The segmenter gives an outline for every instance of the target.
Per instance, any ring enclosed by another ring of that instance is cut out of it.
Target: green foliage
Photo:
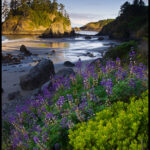
[[[68,143],[69,139],[68,140],[69,129],[73,130],[77,128],[81,129],[79,125],[75,125],[79,123],[84,125],[80,138],[79,131],[71,133],[71,145],[77,149],[89,149],[93,148],[98,149],[100,144],[108,149],[112,146],[115,149],[118,140],[117,138],[123,139],[127,136],[124,132],[128,129],[127,134],[132,131],[134,132],[134,128],[130,129],[134,124],[135,122],[134,118],[137,118],[138,112],[129,116],[134,119],[128,122],[131,125],[126,127],[121,130],[122,124],[118,126],[113,121],[121,117],[121,112],[128,113],[126,110],[129,102],[130,97],[136,97],[137,100],[141,95],[141,93],[147,89],[147,71],[142,64],[138,65],[133,63],[129,68],[125,68],[121,67],[121,63],[118,59],[115,61],[108,61],[105,66],[103,66],[95,67],[90,65],[81,73],[82,62],[78,62],[77,73],[67,78],[57,77],[52,79],[52,88],[55,92],[54,95],[50,95],[52,92],[45,88],[42,96],[38,96],[31,100],[27,101],[26,107],[23,107],[23,112],[19,113],[15,120],[11,119],[12,124],[11,131],[12,129],[11,136],[8,137],[8,141],[5,138],[4,147],[8,143],[9,139],[15,145],[17,149],[24,148],[25,143],[29,146],[29,150],[36,148],[41,149],[40,145],[49,149],[53,149],[55,144],[59,144],[62,150],[72,149]],[[96,113],[100,114],[99,122],[93,120],[89,130],[88,125],[92,118],[94,119]],[[5,132],[8,136],[7,130],[9,126],[6,124]],[[115,138],[114,140],[109,139],[111,134],[115,137]],[[128,140],[137,141],[137,137],[131,137],[135,140],[130,139]],[[34,137],[38,137],[39,142],[35,141]],[[134,104],[138,111],[139,110],[136,102]],[[20,141],[15,142],[19,135]],[[80,140],[76,148],[74,145]],[[122,119],[129,119],[128,116]],[[102,124],[97,124],[101,121],[102,119]],[[88,122],[86,127],[84,122]],[[28,136],[28,141],[24,139],[27,139],[26,133]],[[117,101],[123,101],[116,104]],[[111,123],[113,127],[109,127]],[[119,127],[120,131],[116,131]],[[102,141],[98,141],[98,139],[102,139]],[[146,142],[144,138],[142,142]],[[117,136],[117,137],[114,136],[116,132]],[[134,81],[130,82],[132,78]],[[86,135],[83,135],[85,131]],[[104,133],[104,136],[100,135]],[[107,140],[109,141],[107,146]],[[138,101],[141,102],[140,98]],[[142,112],[140,112],[143,116]]]
[[[125,42],[113,48],[107,52],[106,53],[104,57],[108,59],[110,59],[110,58],[114,60],[118,57],[122,59],[124,61],[129,62],[129,56],[128,55],[131,49],[132,46],[136,52],[137,44],[135,41],[128,41],[130,42]]]
[[[141,37],[137,37],[136,34],[141,27],[142,29],[142,26],[146,26],[145,25],[148,21],[148,7],[143,5],[141,0],[141,2],[140,3],[136,5],[134,4],[130,4],[129,2],[125,2],[121,7],[120,9],[119,16],[112,22],[104,26],[102,30],[99,33],[99,35],[108,35],[112,38],[124,40],[129,39],[139,39],[143,37],[146,32],[146,29]]]
[[[26,17],[24,18],[29,18],[31,19],[33,23],[31,24],[37,27],[40,26],[49,27],[52,22],[50,18],[50,14],[51,16],[52,14],[57,17],[53,20],[56,21],[63,20],[65,25],[70,25],[70,21],[68,17],[65,17],[65,15],[63,15],[62,11],[65,11],[64,7],[62,4],[60,5],[55,1],[54,0],[52,4],[49,0],[32,0],[34,1],[21,0],[17,1],[17,5],[14,0],[12,0],[10,4],[11,4],[10,11],[8,15],[8,18],[16,16],[19,16],[21,18]],[[61,11],[62,12],[58,12],[60,11],[59,7],[61,7]],[[63,6],[63,9],[62,7]]]
[[[108,19],[104,20],[101,20],[97,22],[91,22],[79,28],[82,30],[95,30],[93,31],[97,30],[95,31],[100,31],[103,27],[104,26],[108,24],[113,21],[115,20],[113,19]]]
[[[43,12],[39,11],[38,12],[32,11],[31,16],[32,17],[30,17],[32,21],[35,25],[36,26],[41,26],[39,25],[44,26],[46,27],[49,26],[52,22],[49,17],[49,14],[47,12]]]
[[[69,142],[73,148],[73,149],[78,150],[90,149],[95,150],[99,149],[102,150],[117,149],[121,149],[125,150],[128,149],[132,150],[139,149],[147,149],[148,135],[147,136],[148,130],[148,91],[147,91],[142,94],[141,98],[137,99],[134,97],[130,99],[130,104],[119,102],[115,103],[112,107],[107,108],[100,112],[96,114],[96,117],[92,120],[90,120],[86,123],[84,122],[75,126],[74,128],[69,130],[69,136],[70,142]]]

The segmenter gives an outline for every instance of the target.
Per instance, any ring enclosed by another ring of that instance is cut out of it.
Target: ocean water
[[[24,65],[25,64],[31,63],[34,61],[39,60],[44,58],[46,59],[50,59],[56,64],[63,63],[64,61],[68,61],[75,62],[79,60],[79,57],[82,61],[87,60],[89,60],[99,58],[104,54],[100,53],[108,49],[109,45],[107,44],[112,43],[118,44],[117,43],[117,42],[110,40],[109,39],[106,35],[104,38],[106,38],[102,41],[100,41],[98,40],[99,36],[93,36],[98,32],[84,31],[77,32],[85,35],[91,35],[91,39],[85,39],[85,36],[72,37],[66,38],[55,38],[41,39],[39,40],[44,42],[32,42],[32,36],[13,35],[9,36],[2,36],[2,43],[13,42],[17,41],[21,41],[24,39],[31,39],[32,46],[28,49],[30,50],[30,48],[35,52],[33,53],[40,53],[40,56],[32,56],[23,60]],[[55,49],[55,54],[53,55],[49,55],[53,49],[54,51]],[[89,53],[93,54],[93,57],[88,56],[87,53]]]
[[[90,35],[95,35],[99,32],[93,31],[74,31],[79,34]]]
[[[37,37],[35,35],[31,36],[33,35],[2,35],[2,43],[10,42],[21,41],[23,39],[34,37]]]
[[[27,38],[36,37],[38,36],[30,35],[2,35],[2,43],[8,42],[12,42],[21,40]],[[99,32],[93,31],[76,31],[76,33],[87,35],[95,35]]]

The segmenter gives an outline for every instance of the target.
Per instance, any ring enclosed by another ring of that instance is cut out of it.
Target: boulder
[[[91,36],[85,36],[85,39],[91,39]]]
[[[57,76],[65,78],[70,78],[68,77],[72,74],[76,74],[75,73],[72,68],[65,68],[60,70],[56,73],[56,77]]]
[[[98,40],[102,41],[103,39],[104,41],[104,37],[99,37]]]
[[[55,50],[52,50],[52,53],[55,53]]]
[[[99,67],[99,64],[103,64],[103,59],[102,58],[98,58],[96,59],[89,64],[95,67]]]
[[[25,56],[31,56],[33,54],[28,50],[27,49],[25,45],[21,45],[20,50],[20,52],[24,53]]]
[[[20,85],[23,90],[32,90],[38,88],[43,84],[49,80],[50,76],[53,76],[55,73],[53,62],[50,60],[44,59],[40,61],[37,65],[32,68],[31,69],[28,74],[25,75],[20,77]]]
[[[95,57],[92,53],[88,52],[87,52],[85,56],[94,57]]]
[[[64,64],[66,67],[74,67],[76,65],[74,64],[73,63],[69,61],[65,61]]]
[[[16,91],[16,92],[9,93],[8,95],[8,99],[11,100],[15,99],[16,97],[20,96],[20,91]]]
[[[2,63],[15,64],[19,64],[20,62],[21,57],[20,59],[19,57],[17,58],[10,54],[4,55],[2,53]]]

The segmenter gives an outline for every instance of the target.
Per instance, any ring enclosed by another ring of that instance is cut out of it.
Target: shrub
[[[141,98],[140,98],[136,100],[136,97],[131,98],[130,103],[130,104],[119,102],[115,103],[113,106],[106,109],[96,114],[96,117],[92,120],[90,120],[86,123],[84,122],[77,125],[72,129],[69,130],[69,136],[70,142],[69,142],[75,150],[82,150],[87,149],[94,150],[98,149],[102,150],[117,149],[121,149],[125,150],[128,149],[132,150],[139,149],[145,149],[147,148],[148,136],[148,91],[147,91],[142,94]]]
[[[139,65],[134,62],[135,53],[133,50],[130,54],[130,65],[126,68],[121,67],[121,62],[119,58],[116,59],[116,61],[108,61],[105,66],[97,63],[97,68],[91,65],[87,65],[87,67],[83,72],[81,71],[82,65],[81,61],[77,62],[76,67],[77,71],[76,75],[72,75],[71,74],[69,78],[65,78],[56,76],[52,79],[52,87],[48,88],[45,88],[42,95],[37,96],[33,99],[26,101],[26,105],[22,107],[17,107],[17,115],[15,118],[11,116],[10,121],[11,124],[10,129],[10,135],[5,143],[11,143],[10,149],[14,148],[19,149],[25,149],[27,146],[27,149],[31,150],[35,148],[38,149],[54,149],[55,144],[59,144],[62,149],[66,149],[66,146],[68,146],[68,130],[74,127],[76,124],[87,121],[92,118],[94,118],[95,114],[103,110],[108,106],[110,106],[117,101],[123,101],[127,103],[129,102],[129,97],[137,96],[140,97],[141,93],[147,89],[147,71],[144,66],[145,65],[139,64]],[[6,126],[5,130],[8,131],[8,126]],[[53,96],[51,93],[52,91],[55,92]],[[105,116],[107,120],[110,117]]]
[[[137,43],[134,41],[128,41],[130,42],[125,42],[113,48],[107,52],[106,51],[106,55],[103,57],[110,59],[108,58],[112,58],[114,60],[118,57],[124,61],[127,62],[129,62],[129,58],[128,55],[131,49],[131,47],[134,47],[135,51],[137,47]]]

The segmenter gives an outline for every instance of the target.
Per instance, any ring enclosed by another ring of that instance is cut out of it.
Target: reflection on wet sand
[[[69,47],[69,43],[57,42],[52,42],[54,43],[51,42],[49,43],[40,43],[35,45],[38,47],[43,47],[56,48],[60,48]]]

